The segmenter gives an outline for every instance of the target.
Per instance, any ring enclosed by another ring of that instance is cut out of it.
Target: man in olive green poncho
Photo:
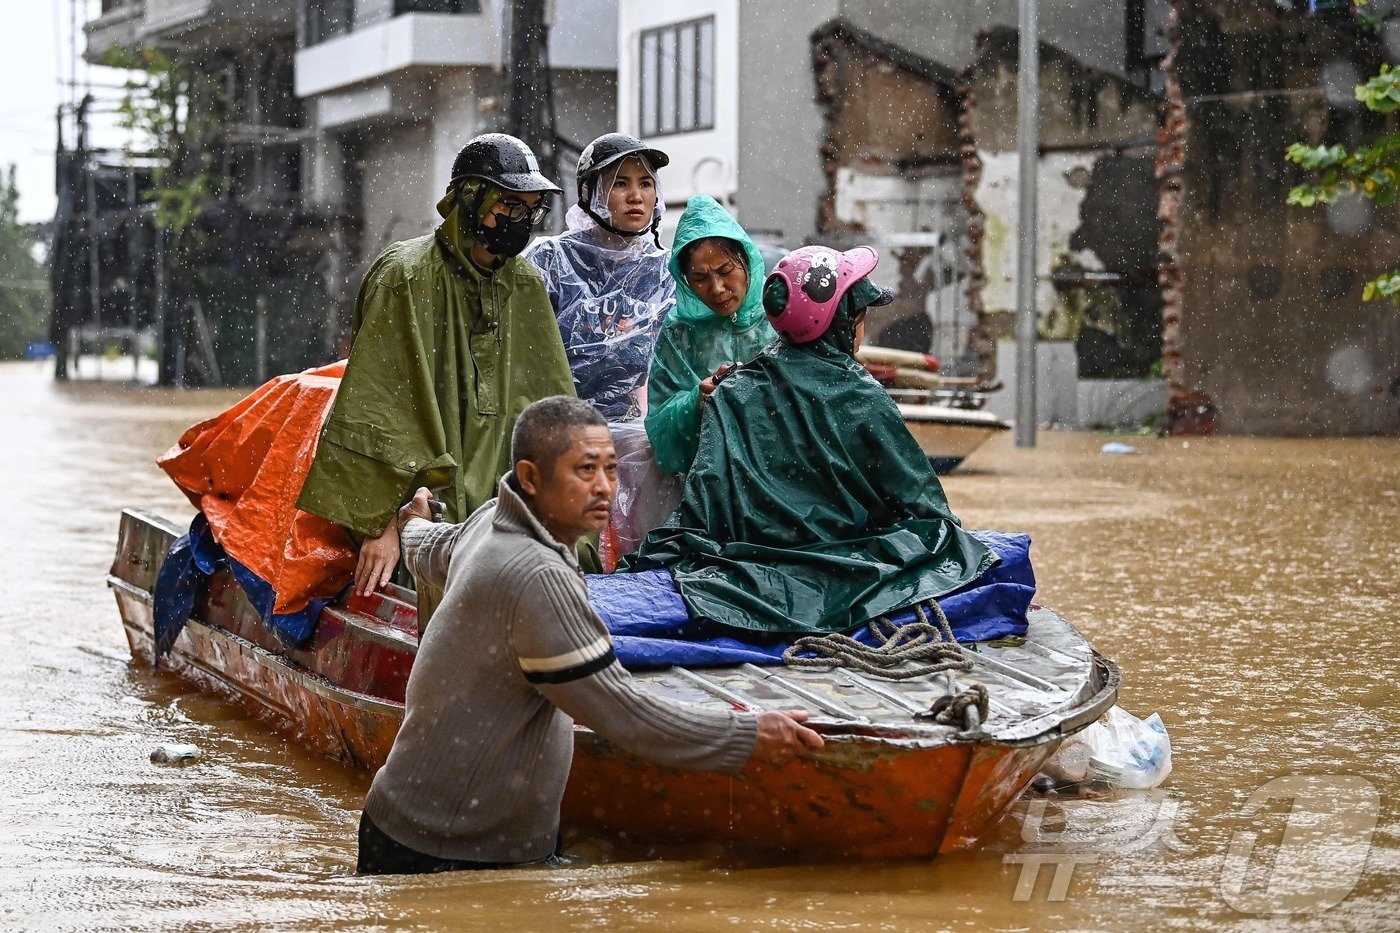
[[[457,156],[446,195],[436,207],[444,220],[435,233],[391,245],[374,263],[361,286],[352,326],[352,350],[297,507],[346,527],[363,541],[355,579],[356,591],[367,592],[387,582],[399,558],[395,513],[418,486],[428,486],[446,506],[445,520],[458,523],[495,495],[496,484],[510,468],[510,435],[516,417],[532,400],[575,392],[553,310],[537,270],[518,255],[548,210],[542,199],[560,190],[540,174],[535,157],[520,140],[498,133],[472,139]],[[436,594],[419,593],[421,625],[436,603]]]
[[[860,248],[842,253],[823,247],[807,247],[787,256],[764,285],[763,303],[781,339],[717,387],[702,408],[698,453],[687,476],[682,504],[619,568],[631,571],[668,567],[692,615],[733,627],[771,633],[849,632],[870,620],[950,592],[974,580],[998,561],[991,551],[965,531],[950,510],[939,481],[886,391],[854,360],[867,306],[889,303],[890,295],[866,279],[878,259],[872,249]]]

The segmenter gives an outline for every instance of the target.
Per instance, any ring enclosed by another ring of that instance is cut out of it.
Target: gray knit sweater
[[[645,692],[616,661],[609,633],[587,600],[585,582],[573,552],[550,536],[505,478],[497,496],[457,526],[412,519],[402,533],[404,561],[417,580],[442,589],[444,596],[421,642],[407,686],[405,720],[384,766],[375,777],[365,804],[366,813],[388,836],[422,853],[444,858],[491,862],[523,862],[545,858],[556,846],[560,803],[572,761],[574,719],[620,747],[665,766],[737,772],[748,759],[757,737],[754,714],[708,709],[668,700]]]

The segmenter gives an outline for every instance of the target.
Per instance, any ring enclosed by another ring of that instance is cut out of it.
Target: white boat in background
[[[951,472],[993,435],[1011,428],[1006,421],[982,409],[988,394],[1002,389],[1001,382],[991,383],[978,376],[949,376],[941,373],[939,359],[922,352],[865,344],[856,353],[857,358],[885,388],[897,404],[906,425],[939,474]]]
[[[898,407],[908,429],[929,458],[936,472],[944,474],[955,469],[970,455],[994,435],[1010,428],[1010,424],[988,411],[934,403],[898,403]]]

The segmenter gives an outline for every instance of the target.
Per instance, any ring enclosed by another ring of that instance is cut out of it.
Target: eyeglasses
[[[550,213],[550,206],[542,202],[532,206],[523,201],[512,199],[501,199],[492,208],[492,212],[502,215],[511,221],[519,221],[528,217],[532,226],[539,226]]]

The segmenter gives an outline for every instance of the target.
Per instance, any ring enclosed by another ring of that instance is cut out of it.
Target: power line
[[[36,107],[22,110],[0,111],[0,123],[11,121],[27,121],[25,125],[33,127],[33,120],[49,117],[53,112],[53,107],[46,105],[41,107]]]
[[[132,90],[126,84],[110,84],[88,80],[82,82],[66,81],[60,77],[57,82],[61,87],[70,87],[75,88],[80,87],[88,91],[95,90],[104,90],[124,91]]]

